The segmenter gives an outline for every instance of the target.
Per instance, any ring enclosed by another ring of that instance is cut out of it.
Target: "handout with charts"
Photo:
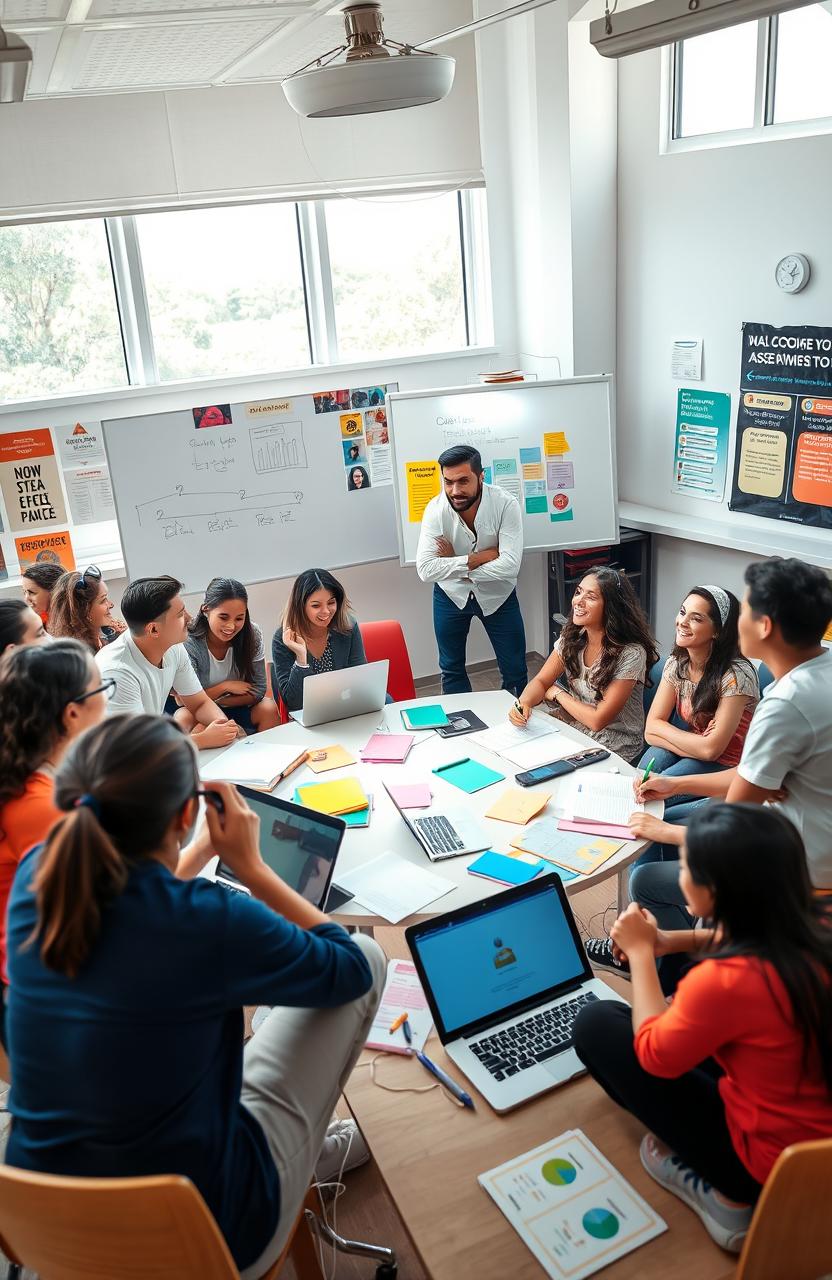
[[[667,1225],[579,1130],[568,1132],[479,1176],[479,1181],[550,1276],[558,1280],[582,1280],[666,1231]]]

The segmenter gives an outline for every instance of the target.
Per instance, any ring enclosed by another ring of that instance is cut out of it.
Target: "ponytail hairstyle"
[[[205,640],[210,630],[207,613],[231,600],[239,600],[246,605],[246,616],[242,627],[232,640],[233,663],[241,680],[250,683],[254,680],[254,658],[257,646],[256,637],[248,608],[248,593],[243,583],[232,578],[216,577],[209,582],[199,612],[189,625],[189,634],[196,638]]]
[[[715,629],[715,636],[710,654],[701,677],[694,690],[691,703],[693,726],[700,731],[704,730],[716,712],[722,696],[722,679],[735,665],[742,664],[752,675],[756,675],[753,665],[740,654],[738,632],[739,602],[731,592],[724,590],[728,603],[728,610],[723,623],[716,599],[708,587],[694,586],[688,591],[686,596],[698,596],[706,602],[709,618]],[[686,649],[674,645],[672,655],[677,661],[680,674],[685,675],[688,667],[688,654]]]
[[[28,645],[11,650],[0,662],[0,829],[2,825],[2,809],[9,801],[23,795],[28,778],[43,765],[65,733],[63,715],[67,706],[85,693],[93,672],[92,659],[85,647],[76,640],[60,640],[46,645]]]
[[[55,637],[75,638],[86,644],[93,653],[97,653],[101,645],[99,630],[89,619],[90,609],[97,599],[101,581],[100,576],[87,578],[77,570],[63,574],[52,590],[49,612],[49,633]]]
[[[602,650],[597,669],[591,681],[597,703],[613,679],[621,651],[626,645],[635,644],[643,648],[646,656],[646,670],[645,683],[650,684],[649,673],[659,656],[648,622],[634,589],[626,575],[612,566],[597,566],[587,569],[581,579],[593,577],[597,580],[604,605]],[[576,625],[570,617],[561,630],[561,656],[568,675],[576,679],[580,671],[580,654],[587,643],[583,628]]]
[[[199,782],[195,749],[175,721],[167,717],[118,715],[83,733],[71,746],[57,772],[55,782],[55,803],[68,814],[49,833],[33,881],[37,907],[37,923],[28,943],[39,945],[43,965],[74,979],[86,963],[95,944],[107,906],[125,889],[130,864],[148,859],[160,849],[171,822],[196,793]]]

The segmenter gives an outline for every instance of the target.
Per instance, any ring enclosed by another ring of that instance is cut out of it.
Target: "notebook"
[[[414,734],[391,734],[375,733],[360,752],[361,760],[366,762],[383,763],[403,763],[415,741]]]
[[[437,703],[424,706],[413,707],[402,710],[400,714],[405,728],[421,730],[430,729],[448,725],[448,718],[441,706]]]
[[[366,1042],[367,1048],[402,1054],[422,1051],[434,1023],[414,965],[411,961],[393,959],[388,962],[387,977],[381,999]],[[412,1041],[409,1047],[401,1026],[391,1034],[389,1028],[406,1011]]]
[[[369,827],[373,803],[372,793],[368,792],[367,796],[368,804],[366,808],[338,815],[349,828]],[[293,797],[293,802],[299,805],[303,803],[296,788]],[[320,783],[306,784],[311,787],[325,785]]]
[[[201,766],[200,775],[203,781],[225,781],[263,791],[271,791],[278,782],[290,774],[293,770],[306,762],[308,754],[307,749],[258,741],[256,735],[240,740],[216,757]]]
[[[613,774],[596,773],[579,777],[568,777],[562,786],[559,795],[559,801],[564,813],[560,826],[562,830],[586,831],[592,834],[629,837],[629,818],[635,812],[644,812],[644,804],[636,802],[631,778]]]
[[[321,783],[306,784],[298,788],[297,792],[301,804],[322,813],[333,815],[342,815],[368,808],[369,803],[368,798],[357,778],[347,778]]]
[[[474,793],[504,779],[505,775],[493,770],[473,759],[467,758],[437,767],[432,771],[435,775],[457,787],[469,794]]]
[[[397,808],[402,809],[416,809],[430,807],[432,800],[432,794],[428,783],[390,783],[385,781],[384,786]]]
[[[552,793],[511,787],[505,790],[485,813],[485,817],[516,824],[525,825],[545,807]]]

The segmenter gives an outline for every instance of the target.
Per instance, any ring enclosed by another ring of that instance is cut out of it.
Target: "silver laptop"
[[[303,709],[289,714],[300,724],[307,727],[379,711],[385,706],[389,661],[382,660],[310,676],[303,681]]]
[[[434,805],[416,810],[403,809],[396,803],[395,796],[384,784],[401,817],[423,848],[432,862],[485,850],[491,847],[492,839],[466,809],[450,806]]]
[[[620,999],[605,983],[593,977],[560,877],[551,873],[520,886],[406,929],[406,938],[445,1051],[496,1111],[506,1111],[573,1078],[585,1070],[571,1046],[571,1027],[581,1007],[597,999]]]

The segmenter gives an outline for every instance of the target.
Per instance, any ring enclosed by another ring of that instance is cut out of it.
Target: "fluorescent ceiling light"
[[[614,11],[590,23],[590,41],[599,53],[608,57],[618,57],[673,43],[677,41],[769,16],[775,13],[804,6],[813,0],[652,0],[652,2],[618,12]]]

